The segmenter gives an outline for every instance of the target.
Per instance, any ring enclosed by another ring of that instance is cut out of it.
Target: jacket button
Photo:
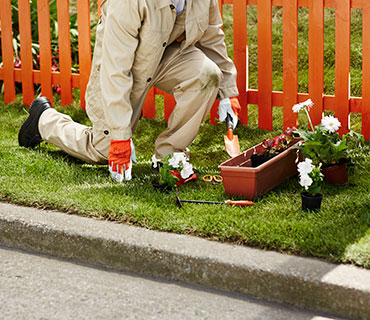
[[[109,134],[109,131],[108,130],[104,130],[104,134],[107,135]]]
[[[165,41],[163,44],[163,46],[164,48],[167,44]]]
[[[175,7],[172,3],[170,6],[170,7],[172,10],[176,8]]]
[[[152,79],[153,78],[149,78],[148,77],[147,82],[150,82]]]

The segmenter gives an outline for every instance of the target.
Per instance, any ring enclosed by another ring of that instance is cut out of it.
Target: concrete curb
[[[43,211],[0,202],[0,244],[7,246],[89,263],[119,270],[132,271],[144,274],[203,285],[209,287],[232,292],[244,293],[262,299],[290,304],[299,307],[329,313],[336,316],[357,319],[370,319],[370,271],[353,266],[332,264],[315,259],[304,258],[214,242],[190,236],[158,232],[117,223],[92,219],[50,211]]]

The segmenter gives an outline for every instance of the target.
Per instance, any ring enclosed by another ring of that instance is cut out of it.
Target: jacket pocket
[[[198,17],[193,19],[187,23],[188,27],[187,26],[186,40],[187,44],[192,45],[194,44],[201,39],[203,35],[208,28],[209,25],[208,16],[204,17]]]

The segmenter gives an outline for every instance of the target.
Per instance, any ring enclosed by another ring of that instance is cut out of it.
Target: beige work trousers
[[[218,66],[199,49],[193,46],[180,50],[180,43],[174,42],[166,50],[156,74],[153,76],[152,85],[166,92],[175,95],[176,105],[169,119],[167,129],[159,135],[155,142],[155,154],[158,159],[174,152],[185,150],[194,140],[201,124],[210,111],[217,95],[222,78],[222,74]],[[89,106],[88,115],[93,127],[88,127],[75,122],[68,116],[53,109],[46,110],[41,116],[39,122],[39,131],[44,141],[54,144],[67,153],[75,157],[90,163],[107,163],[110,144],[110,138],[105,129],[109,126],[102,117],[101,105]],[[133,110],[133,114],[130,125],[133,133],[139,120],[145,95],[137,98],[133,92],[130,99]],[[147,87],[146,92],[151,88]]]

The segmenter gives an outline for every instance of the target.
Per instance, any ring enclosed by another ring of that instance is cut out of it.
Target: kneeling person
[[[19,135],[19,145],[27,147],[34,147],[44,140],[57,146],[69,154],[90,163],[109,163],[109,170],[113,178],[119,182],[131,179],[132,162],[136,162],[132,137],[139,120],[146,94],[153,86],[175,96],[176,105],[168,121],[168,128],[158,136],[155,142],[155,159],[160,160],[168,154],[185,151],[195,138],[202,122],[208,114],[216,98],[221,99],[219,112],[221,121],[225,120],[227,113],[232,117],[235,128],[240,107],[237,97],[236,70],[232,61],[228,58],[217,0],[170,0],[164,1],[142,0],[105,0],[101,6],[102,13],[97,28],[92,68],[86,92],[86,112],[93,125],[90,128],[75,122],[68,116],[58,112],[52,108],[47,98],[42,97],[35,100],[31,105],[29,117],[22,126]]]

